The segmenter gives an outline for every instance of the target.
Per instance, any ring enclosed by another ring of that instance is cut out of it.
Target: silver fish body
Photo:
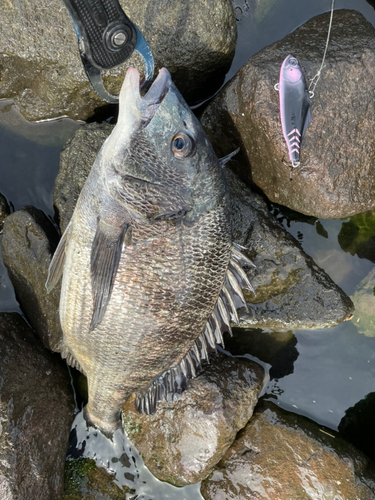
[[[129,69],[120,94],[120,109],[118,123],[100,151],[80,195],[70,223],[63,236],[50,267],[47,289],[53,288],[62,274],[60,317],[64,335],[62,353],[69,363],[87,375],[89,398],[85,411],[87,421],[109,434],[120,425],[121,407],[132,393],[138,393],[137,403],[140,410],[148,413],[154,410],[158,400],[183,390],[210,346],[222,342],[222,332],[228,328],[236,307],[244,305],[241,288],[249,285],[240,265],[248,263],[239,250],[232,247],[228,199],[222,170],[202,127],[173,84],[167,70],[163,69],[145,97],[140,97],[138,71]]]

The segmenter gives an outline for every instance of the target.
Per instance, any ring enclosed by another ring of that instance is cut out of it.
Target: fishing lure
[[[307,128],[312,119],[310,109],[310,96],[305,77],[297,59],[293,55],[288,55],[282,63],[279,82],[275,87],[279,92],[281,121],[283,134],[288,148],[290,161],[292,162],[292,168],[297,168],[300,164],[300,155],[302,139]]]

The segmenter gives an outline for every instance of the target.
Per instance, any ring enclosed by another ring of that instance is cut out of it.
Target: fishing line
[[[311,81],[308,89],[310,94],[310,98],[314,97],[314,94],[315,88],[320,78],[322,69],[323,69],[325,59],[329,43],[329,41],[331,30],[333,17],[334,1],[335,0],[332,0],[331,5],[331,13],[328,32],[325,48],[323,57],[321,65],[318,71]],[[313,88],[311,91],[310,89],[313,84]]]

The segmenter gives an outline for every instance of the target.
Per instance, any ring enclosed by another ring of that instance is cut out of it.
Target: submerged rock
[[[232,208],[232,224],[234,241],[249,248],[248,254],[257,267],[248,270],[248,275],[256,291],[256,296],[249,292],[244,291],[250,312],[240,311],[240,326],[244,328],[258,328],[276,330],[285,329],[322,328],[333,326],[350,317],[353,311],[353,304],[347,296],[313,260],[303,252],[298,242],[290,235],[283,228],[269,212],[263,199],[248,188],[230,171],[226,171]],[[54,200],[60,219],[60,228],[64,231],[72,215],[80,191],[102,144],[110,133],[113,127],[109,125],[90,124],[81,128],[67,144],[61,154],[60,170],[55,183]]]
[[[353,322],[356,326],[359,333],[363,334],[368,337],[375,337],[375,269],[372,269],[369,273],[357,286],[352,298],[355,308]]]
[[[159,479],[180,486],[195,483],[206,477],[224,454],[234,440],[238,431],[243,428],[251,417],[264,381],[264,371],[261,366],[249,361],[220,355],[211,356],[211,362],[199,376],[189,382],[189,388],[181,396],[177,396],[173,402],[166,403],[160,402],[155,414],[151,415],[140,414],[136,411],[133,398],[126,403],[123,409],[123,421],[125,431],[138,450],[149,470]]]
[[[96,107],[105,104],[93,91],[83,70],[73,23],[63,3],[57,0],[36,2],[5,2],[0,8],[2,27],[0,39],[0,98],[13,98],[23,115],[29,120],[37,120],[66,115],[72,118],[83,120],[92,115]],[[234,11],[231,0],[221,0],[208,3],[204,0],[182,2],[175,0],[160,2],[148,2],[121,0],[120,2],[126,13],[139,28],[148,42],[155,59],[156,71],[164,66],[169,69],[175,83],[186,99],[192,101],[206,97],[207,91],[212,93],[212,85],[217,89],[233,59],[237,34]],[[132,57],[122,66],[105,75],[105,84],[110,92],[118,92],[127,68],[133,65],[143,72],[143,61],[137,53],[133,53]]]
[[[368,211],[356,215],[350,218],[350,220],[343,223],[338,237],[338,241],[342,249],[352,255],[358,255],[358,257],[367,259],[375,263],[375,211]]]
[[[65,458],[70,428],[73,418],[73,398],[68,375],[63,362],[46,351],[23,320],[19,315],[2,313],[0,317],[0,494],[2,500],[56,500],[62,497]]]
[[[375,494],[375,465],[359,451],[342,439],[334,431],[321,429],[317,424],[304,417],[284,411],[271,403],[263,403],[257,407],[253,417],[248,424],[239,434],[236,440],[216,467],[211,476],[202,483],[201,492],[206,500],[217,500],[230,499],[243,500],[251,498],[274,500],[339,498],[343,500],[372,500]]]
[[[52,223],[43,212],[33,207],[29,206],[13,213],[5,221],[1,244],[2,248],[3,260],[15,290],[17,298],[21,305],[31,325],[48,349],[59,353],[62,334],[58,312],[60,295],[60,290],[58,286],[48,295],[45,284],[51,259],[58,242],[58,234]]]
[[[126,494],[133,494],[136,492],[124,486],[121,489],[116,483],[115,478],[111,475],[103,468],[97,466],[94,460],[86,458],[80,458],[76,460],[67,460],[65,466],[65,479],[63,500],[124,500]]]
[[[235,170],[248,182],[255,183],[271,201],[291,208],[296,211],[322,218],[336,218],[350,216],[375,207],[375,163],[373,157],[373,145],[375,138],[375,119],[373,95],[375,90],[375,29],[359,12],[348,10],[334,10],[332,30],[324,68],[311,101],[312,121],[308,127],[302,143],[301,166],[294,170],[292,183],[289,178],[290,168],[282,163],[289,163],[288,153],[281,129],[278,93],[274,89],[274,84],[278,82],[281,64],[288,54],[293,54],[298,60],[304,71],[308,85],[320,67],[326,42],[330,14],[326,13],[313,18],[282,39],[265,48],[251,58],[239,72],[214,99],[206,109],[202,117],[202,122],[217,152],[223,156],[240,146],[241,151],[236,160]]]

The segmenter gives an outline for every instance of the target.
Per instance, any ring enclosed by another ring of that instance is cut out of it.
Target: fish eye
[[[192,156],[195,152],[195,141],[191,136],[184,132],[180,132],[174,136],[171,143],[172,151],[175,157],[179,159],[183,159],[187,157]]]
[[[293,66],[297,66],[298,64],[298,63],[297,59],[293,58],[292,57],[289,61],[289,63]]]

